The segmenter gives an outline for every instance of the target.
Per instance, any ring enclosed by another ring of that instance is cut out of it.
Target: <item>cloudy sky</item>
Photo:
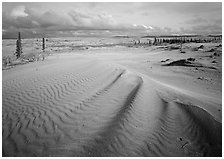
[[[94,3],[96,2],[88,3],[73,3],[69,2],[65,3],[54,3],[50,2],[34,3],[9,3],[3,2],[2,7],[2,32],[3,38],[12,38],[17,36],[17,32],[20,31],[24,37],[57,36],[95,36],[118,35],[159,35],[182,34],[221,34],[222,30],[222,6],[221,2],[211,3],[213,2],[181,3],[162,2],[158,3],[154,2],[132,3],[125,2],[121,3],[117,3],[113,2],[109,3]]]

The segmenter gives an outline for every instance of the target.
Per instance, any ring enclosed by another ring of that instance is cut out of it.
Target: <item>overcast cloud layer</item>
[[[18,31],[22,32],[24,37],[36,37],[47,36],[51,37],[60,36],[95,36],[118,35],[128,35],[132,36],[139,35],[160,35],[183,34],[221,34],[222,30],[222,6],[221,2],[211,3],[164,3],[160,2],[160,3],[113,3],[8,3],[4,2],[2,10],[2,28],[3,38],[11,38],[16,37]]]

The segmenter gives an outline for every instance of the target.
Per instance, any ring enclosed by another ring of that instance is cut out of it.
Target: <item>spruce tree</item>
[[[21,54],[23,53],[22,50],[21,40],[20,31],[18,34],[18,38],[16,42],[16,50],[15,54],[18,60],[19,57],[20,59]]]
[[[42,45],[42,49],[44,52],[45,48],[45,38],[43,38],[42,43],[43,41]]]
[[[156,45],[157,44],[157,40],[155,36],[154,39],[153,45]]]

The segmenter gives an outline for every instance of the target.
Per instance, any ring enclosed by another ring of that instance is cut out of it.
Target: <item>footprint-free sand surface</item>
[[[3,91],[2,104],[3,156],[222,156],[221,92],[216,89],[209,90],[203,87],[200,79],[189,83],[189,79],[194,77],[175,73],[171,74],[170,67],[158,66],[156,63],[146,67],[147,60],[160,59],[165,52],[158,51],[153,54],[145,53],[138,54],[117,52],[104,54],[96,51],[90,55],[66,53],[50,56],[46,60],[18,66],[8,70],[3,71],[2,87]],[[163,72],[167,74],[166,78],[162,77]],[[172,65],[173,69],[177,67]]]

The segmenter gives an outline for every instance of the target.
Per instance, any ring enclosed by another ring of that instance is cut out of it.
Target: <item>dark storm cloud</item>
[[[221,3],[9,3],[3,2],[2,18],[3,34],[5,36],[11,32],[25,31],[31,34],[36,35],[40,33],[48,33],[54,35],[58,35],[57,31],[63,31],[92,30],[105,30],[129,33],[130,34],[142,34],[140,35],[149,34],[177,34],[185,33],[182,31],[204,34],[214,32],[222,32],[221,23]]]
[[[21,10],[21,7],[20,10],[17,10],[18,14],[17,15],[11,14],[14,12],[8,13],[10,12],[3,12],[3,19],[2,17],[3,23],[3,29],[5,29],[9,27],[22,28],[45,28],[53,26],[66,26],[70,25],[68,20],[63,17],[62,17],[55,12],[53,11],[48,11],[41,14],[34,10],[28,9],[29,8],[24,8],[24,10]]]

